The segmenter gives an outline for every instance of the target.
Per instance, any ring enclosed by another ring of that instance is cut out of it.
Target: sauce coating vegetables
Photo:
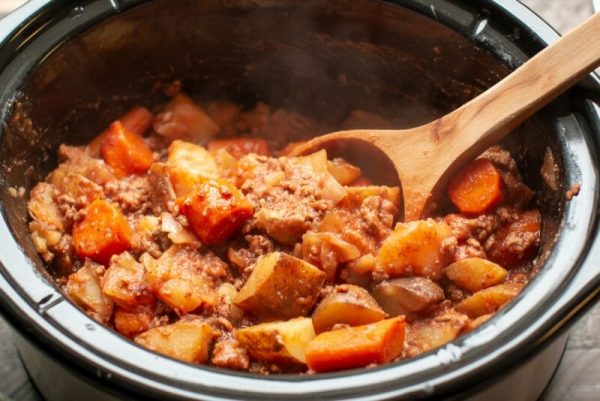
[[[539,246],[541,226],[540,212],[530,206],[534,193],[523,183],[509,152],[494,146],[461,170],[448,185],[448,203],[427,219],[405,223],[398,221],[401,199],[400,188],[377,185],[356,166],[341,158],[329,160],[325,149],[303,157],[285,156],[298,141],[325,130],[309,118],[284,110],[272,110],[262,102],[247,111],[228,101],[198,103],[175,90],[166,105],[152,111],[138,105],[116,120],[85,147],[60,146],[58,167],[32,189],[28,205],[32,242],[70,299],[92,318],[151,350],[185,362],[260,373],[316,373],[374,366],[408,358],[444,344],[486,322],[520,292],[529,279],[532,262]],[[365,120],[392,126],[379,117],[356,109],[340,126],[350,129]]]

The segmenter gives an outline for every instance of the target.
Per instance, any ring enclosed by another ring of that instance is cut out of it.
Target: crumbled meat
[[[153,209],[151,200],[152,188],[148,176],[131,175],[121,180],[114,180],[107,183],[105,187],[107,197],[118,204],[123,212],[132,212],[145,213]]]
[[[247,370],[250,363],[248,352],[243,348],[240,345],[235,339],[227,338],[216,342],[213,351],[211,362],[212,365],[223,368],[228,368],[238,370]]]

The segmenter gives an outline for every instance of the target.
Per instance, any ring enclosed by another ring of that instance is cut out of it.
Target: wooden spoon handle
[[[581,79],[600,64],[600,13],[596,13],[586,21],[532,58],[489,90],[438,121],[437,127],[433,127],[439,140],[446,150],[447,160],[453,159],[459,164],[475,157],[488,147],[494,144],[561,93]]]

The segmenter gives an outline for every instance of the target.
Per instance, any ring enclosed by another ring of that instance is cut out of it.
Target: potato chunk
[[[321,268],[327,275],[328,281],[333,281],[336,276],[338,266],[343,263],[356,259],[361,256],[359,249],[352,244],[342,239],[338,234],[328,232],[314,233],[310,232],[303,235],[302,240],[302,251],[303,259]]]
[[[103,292],[119,305],[126,308],[131,308],[151,302],[153,298],[152,294],[147,284],[144,280],[144,267],[134,259],[130,252],[125,252],[111,259],[110,266],[106,271],[101,281]]]
[[[460,314],[450,310],[432,319],[418,320],[408,326],[406,336],[407,350],[406,355],[411,357],[438,347],[454,340],[459,334],[468,322],[467,316]]]
[[[288,321],[265,323],[244,328],[235,331],[235,337],[239,342],[250,354],[254,358],[263,361],[279,363],[305,363],[305,350],[308,342],[316,336],[311,318],[300,317]]]
[[[453,263],[444,270],[447,277],[462,288],[471,292],[475,292],[488,287],[502,283],[507,278],[507,271],[497,264],[482,258],[466,258]]]
[[[520,292],[524,285],[521,283],[516,283],[508,282],[478,291],[469,297],[457,304],[455,308],[458,311],[467,315],[472,319],[487,314],[497,311],[502,306],[510,301]]]
[[[54,198],[56,190],[55,186],[44,182],[41,182],[36,185],[31,192],[30,199],[27,206],[30,216],[37,222],[47,229],[55,229],[63,232],[65,223],[63,216]]]
[[[310,369],[320,372],[362,367],[373,363],[380,364],[389,362],[401,354],[404,347],[405,326],[404,317],[396,317],[365,325],[345,328],[325,332],[320,334],[310,341],[306,349],[306,361]]]
[[[312,308],[316,302],[318,294],[327,275],[316,267],[304,261],[281,252],[274,252],[266,255],[257,261],[251,274],[233,301],[235,305],[263,320],[284,320],[296,317],[305,316]]]
[[[210,325],[200,320],[183,321],[183,320],[169,325],[148,330],[134,339],[137,343],[149,349],[176,359],[191,363],[205,363],[208,358],[209,349],[213,339],[214,333]]]
[[[339,183],[344,186],[349,185],[356,181],[361,175],[361,169],[349,163],[341,158],[336,158],[328,162],[328,170]]]
[[[345,198],[341,200],[339,205],[350,209],[359,208],[366,199],[373,196],[378,196],[394,205],[397,210],[394,214],[396,217],[399,213],[399,209],[401,201],[400,187],[379,186],[369,185],[367,186],[352,186],[346,188],[347,194]]]
[[[432,219],[423,220],[397,224],[393,232],[383,243],[377,256],[376,270],[393,277],[414,275],[426,277],[433,279],[440,279],[442,275],[442,269],[446,263],[445,256],[442,250],[442,243],[451,233],[449,226],[444,223],[437,222]]]
[[[70,299],[82,308],[93,318],[99,322],[105,324],[109,321],[113,311],[114,305],[113,301],[102,292],[98,271],[102,269],[102,267],[88,260],[77,272],[70,275],[67,282],[66,291]]]
[[[388,314],[395,316],[418,312],[444,299],[444,292],[442,288],[431,280],[424,277],[409,277],[385,281],[377,285],[373,290],[372,294],[375,299]]]
[[[145,305],[132,309],[128,309],[118,306],[115,309],[113,320],[116,330],[120,333],[128,337],[134,337],[152,328],[154,321],[154,315],[155,307],[153,303],[149,305]]]
[[[167,166],[173,188],[177,196],[183,196],[189,193],[196,184],[203,179],[219,177],[219,170],[213,156],[203,147],[187,142],[179,140],[174,140],[168,148]]]
[[[216,256],[209,252],[203,254],[190,247],[177,245],[173,245],[156,260],[148,255],[143,256],[142,261],[146,270],[145,279],[151,286],[156,296],[161,300],[181,314],[189,313],[203,306],[211,307],[216,304],[217,298],[215,291],[219,281],[226,277],[228,273],[228,266]]]
[[[328,166],[327,154],[325,150],[320,150],[320,151],[304,156],[290,159],[290,163],[303,169],[309,174],[313,175],[315,180],[319,182],[321,190],[320,195],[321,198],[335,202],[339,201],[346,196],[347,191],[334,177],[330,172]]]
[[[154,128],[157,133],[165,137],[173,139],[181,139],[193,142],[199,142],[211,138],[220,132],[220,128],[209,116],[205,111],[186,95],[180,93],[173,98],[167,105],[165,111],[159,114],[154,121]]]
[[[334,291],[325,297],[319,304],[312,315],[313,323],[316,333],[319,333],[331,330],[333,326],[340,323],[355,326],[376,322],[385,318],[386,314],[366,290],[356,285],[340,285],[335,287]]]

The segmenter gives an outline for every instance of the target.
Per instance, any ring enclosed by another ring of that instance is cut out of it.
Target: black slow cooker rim
[[[322,398],[344,395],[348,398],[359,396],[391,397],[399,394],[396,385],[397,378],[392,373],[398,366],[388,366],[366,371],[362,370],[310,377],[291,376],[287,375],[265,378],[208,368],[192,368],[216,375],[210,377],[231,380],[239,378],[251,385],[235,387],[240,382],[221,387],[218,382],[183,383],[172,378],[166,378],[138,367],[134,369],[127,361],[111,361],[104,359],[92,348],[78,342],[78,336],[54,324],[60,317],[53,313],[65,313],[95,329],[84,333],[90,336],[94,331],[103,335],[117,335],[93,323],[70,303],[62,302],[63,298],[55,289],[50,297],[26,301],[27,293],[14,290],[21,287],[11,272],[11,268],[24,262],[27,267],[31,265],[22,254],[4,253],[0,256],[1,269],[0,284],[3,311],[20,333],[50,354],[100,382],[125,388],[134,385],[137,391],[150,392],[154,395],[174,395],[178,390],[180,396],[192,398],[196,390],[215,399],[232,397],[264,399],[269,396],[279,399],[285,395],[305,398],[317,393]],[[511,344],[504,344],[504,353],[494,357],[475,376],[473,362],[467,375],[459,372],[459,365],[466,363],[466,358],[456,356],[463,346],[473,339],[491,334],[482,329],[457,341],[459,347],[453,344],[438,350],[398,365],[413,366],[430,362],[433,355],[438,355],[437,372],[428,380],[424,377],[415,377],[412,388],[403,387],[403,393],[425,398],[435,391],[436,395],[467,387],[482,373],[489,372],[501,361],[505,367],[516,362],[542,346],[554,336],[556,331],[565,327],[564,322],[556,322],[557,317],[566,315],[565,309],[584,306],[584,298],[594,292],[589,287],[584,294],[579,287],[579,296],[574,296],[560,308],[556,307],[542,315],[544,324],[540,318],[528,330],[512,337]],[[558,37],[551,28],[515,0],[482,1],[484,6],[501,14],[497,18],[509,18],[540,39],[540,45],[554,40]],[[33,0],[10,17],[5,31],[0,25],[0,35],[5,36],[4,47],[10,42],[13,53],[20,51],[13,32],[36,26],[34,22],[46,18],[51,11],[63,7],[77,7],[64,1],[52,4],[47,0]],[[415,2],[400,1],[396,3],[430,16],[429,1],[420,0]],[[292,392],[270,393],[260,385],[281,383]],[[588,242],[567,277],[573,281],[575,267],[580,265],[592,245]],[[100,19],[116,14],[119,10],[110,5],[98,10],[96,17]],[[186,365],[154,354],[154,359],[167,366],[191,368]],[[597,230],[597,215],[591,211],[587,234]],[[516,303],[493,320],[498,323],[523,303]],[[357,378],[377,376],[372,382],[355,389]],[[7,238],[13,238],[4,219],[0,226],[0,233]],[[136,0],[118,2],[122,10],[145,1]],[[600,123],[597,111],[589,109],[587,118],[595,124]],[[534,281],[520,297],[533,299],[531,295],[536,287]],[[596,204],[596,190],[591,194],[584,193],[580,196],[590,196],[587,209]],[[514,352],[515,358],[500,360],[509,351]],[[6,64],[11,60],[4,54],[0,54],[0,61]],[[566,284],[555,285],[554,292],[565,290]],[[577,205],[569,204],[565,213],[573,212]],[[11,253],[19,246],[13,240]],[[345,395],[339,388],[351,388]],[[119,338],[126,348],[132,349],[130,345]],[[597,89],[597,78],[590,78]],[[327,392],[321,392],[325,380]],[[173,388],[182,385],[190,388],[184,388]],[[138,348],[137,352],[149,353]],[[597,239],[593,245],[600,246]],[[97,22],[92,18],[87,23]],[[88,27],[83,23],[81,30]],[[576,198],[574,203],[579,202],[581,198]],[[157,383],[163,379],[163,386]],[[528,352],[521,352],[528,347]]]

